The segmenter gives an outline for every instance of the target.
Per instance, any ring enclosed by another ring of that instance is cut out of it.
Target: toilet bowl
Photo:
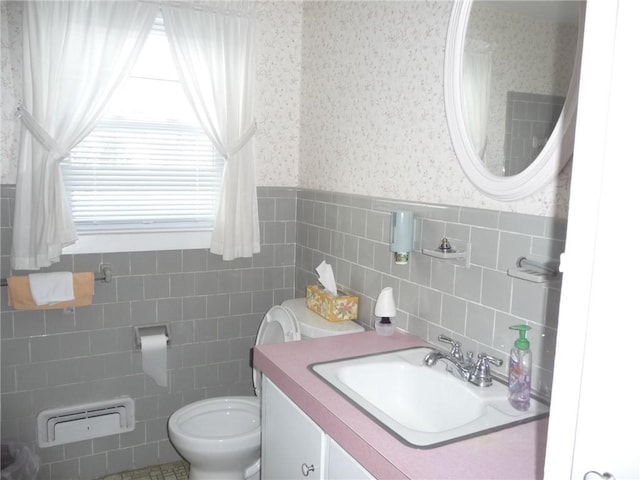
[[[179,452],[183,452],[190,464],[190,480],[244,479],[249,459],[258,459],[260,452],[260,406],[258,397],[242,396],[206,399],[189,404],[176,411],[169,419],[169,430],[173,444]]]
[[[254,480],[259,478],[260,436],[260,395],[261,373],[254,369],[253,378],[256,396],[237,396],[212,398],[191,403],[174,412],[168,421],[169,438],[176,449],[190,464],[189,480]],[[273,306],[262,320],[256,339],[256,344],[278,343],[296,340],[364,331],[363,327],[352,322],[329,322],[306,308],[305,299],[286,300],[281,306]]]

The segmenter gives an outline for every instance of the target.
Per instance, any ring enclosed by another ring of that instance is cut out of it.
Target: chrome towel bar
[[[104,283],[110,283],[112,280],[112,272],[110,266],[105,265],[101,265],[100,269],[100,273],[96,273],[94,277],[94,281],[100,281]],[[0,287],[7,286],[7,280],[3,277],[0,281]]]

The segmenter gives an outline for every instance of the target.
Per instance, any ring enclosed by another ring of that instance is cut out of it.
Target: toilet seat
[[[183,407],[174,413],[169,420],[171,428],[178,434],[187,433],[190,438],[205,440],[214,440],[220,442],[227,440],[247,441],[252,437],[259,435],[260,421],[260,406],[257,398],[236,396],[237,397],[219,397],[197,401]]]
[[[260,345],[301,340],[300,328],[293,312],[287,307],[277,305],[272,307],[265,315],[260,325],[256,339],[256,345]],[[253,368],[253,380],[256,397],[261,398],[261,372]]]
[[[293,313],[289,308],[278,305],[272,307],[265,315],[261,323],[257,334],[256,345],[287,342],[291,341],[300,340],[301,337],[299,325]]]

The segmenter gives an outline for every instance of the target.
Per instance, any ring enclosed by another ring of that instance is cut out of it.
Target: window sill
[[[78,241],[74,244],[64,248],[61,254],[115,253],[122,252],[156,251],[163,250],[180,250],[210,248],[212,232],[206,231],[174,232],[155,232],[133,233],[129,232],[81,234],[78,235]]]

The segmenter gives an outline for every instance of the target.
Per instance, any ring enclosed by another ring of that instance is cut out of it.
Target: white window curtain
[[[485,41],[469,39],[465,46],[462,77],[463,101],[465,116],[465,123],[476,152],[480,159],[484,159],[487,143],[487,136],[491,83],[492,53],[490,45]]]
[[[15,217],[11,261],[13,269],[32,270],[48,266],[58,261],[63,247],[75,242],[77,238],[63,184],[60,163],[72,148],[82,140],[94,127],[116,89],[127,76],[143,44],[156,16],[157,6],[138,2],[104,2],[90,1],[44,2],[25,2],[23,15],[24,67],[24,88],[22,105],[19,112],[25,126],[21,139],[16,191]]]
[[[218,12],[211,10],[162,6],[168,40],[186,93],[205,132],[226,161],[220,200],[211,243],[211,252],[222,255],[224,260],[251,256],[260,251],[260,240],[255,173],[255,159],[254,136],[257,127],[254,118],[255,67],[255,20],[248,10],[240,12]]]

